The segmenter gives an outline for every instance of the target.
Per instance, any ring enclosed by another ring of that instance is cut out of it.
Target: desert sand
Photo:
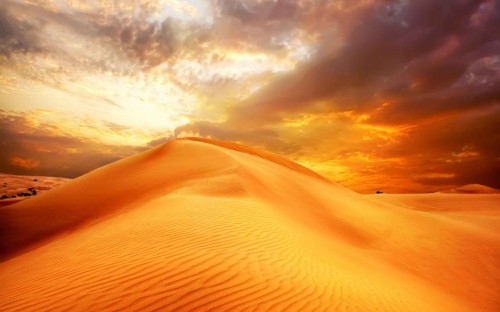
[[[204,140],[175,140],[101,168],[28,200],[0,209],[0,282],[0,311],[341,311],[500,311],[500,195],[468,195],[446,194],[411,195],[360,195],[327,180],[309,170],[278,156],[233,144]]]
[[[30,190],[36,190],[36,195],[43,193],[68,181],[69,179],[57,177],[35,176],[28,176],[16,175],[0,173],[0,207],[2,207],[16,203],[22,200],[28,199],[35,194]],[[18,196],[22,193],[27,193],[31,196]],[[8,197],[6,199],[2,197]]]
[[[447,193],[466,194],[500,194],[500,190],[486,186],[479,184],[467,184],[469,185],[465,185],[447,190],[439,192],[437,193]]]

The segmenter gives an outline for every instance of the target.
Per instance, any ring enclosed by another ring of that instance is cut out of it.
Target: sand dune
[[[500,190],[486,186],[479,184],[469,184],[443,191],[437,193],[447,193],[466,194],[500,194]]]
[[[0,311],[88,310],[93,311],[419,311],[498,311],[500,307],[500,198],[496,195],[484,195],[483,210],[473,211],[474,200],[453,212],[454,204],[447,204],[444,212],[436,208],[458,194],[435,194],[434,209],[418,200],[380,196],[362,196],[333,183],[298,165],[271,154],[232,144],[202,140],[174,140],[148,151],[101,168],[32,199],[0,209],[0,251],[3,261],[0,265]]]

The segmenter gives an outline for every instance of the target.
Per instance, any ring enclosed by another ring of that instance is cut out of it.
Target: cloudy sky
[[[0,171],[5,173],[75,177],[103,165],[176,137],[197,136],[229,140],[270,150],[298,162],[355,191],[367,193],[380,189],[390,192],[429,192],[469,183],[481,183],[500,189],[500,0],[295,0],[1,0],[0,8]]]

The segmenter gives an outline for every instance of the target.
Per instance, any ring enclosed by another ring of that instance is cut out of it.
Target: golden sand
[[[106,166],[31,199],[0,209],[0,252],[3,260],[0,264],[0,311],[355,311],[500,311],[500,195],[457,195],[451,194],[362,196],[329,181],[310,171],[275,155],[235,145],[213,141],[175,140],[153,149]]]

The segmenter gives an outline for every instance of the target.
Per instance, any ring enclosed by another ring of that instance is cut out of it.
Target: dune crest
[[[477,215],[466,223],[461,216],[409,208],[404,204],[359,195],[325,179],[305,168],[272,154],[234,144],[208,140],[173,140],[173,141],[101,168],[30,200],[0,209],[0,251],[4,261],[0,265],[0,280],[5,281],[0,290],[0,310],[71,310],[142,311],[230,311],[234,310],[265,311],[496,311],[500,304],[500,269],[497,262],[500,257],[499,214]]]
[[[190,137],[184,138],[178,140],[186,140],[202,142],[233,150],[245,153],[265,159],[288,168],[294,171],[302,173],[316,178],[325,182],[330,183],[331,181],[315,172],[297,163],[291,161],[276,154],[239,144],[231,142],[212,139],[201,138],[197,137]]]

